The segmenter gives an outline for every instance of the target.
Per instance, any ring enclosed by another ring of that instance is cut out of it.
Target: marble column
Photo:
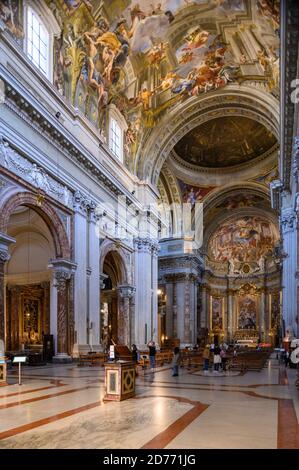
[[[173,280],[172,282],[168,275],[166,278],[165,293],[166,291],[166,335],[169,339],[170,338],[174,337],[173,318],[174,291],[174,287]]]
[[[100,295],[96,295],[99,291],[100,273],[100,265],[99,261],[100,257],[100,241],[97,235],[96,228],[97,220],[94,214],[90,218],[89,243],[89,266],[90,270],[89,281],[89,290],[88,294],[89,302],[89,323],[90,328],[89,333],[89,343],[93,346],[100,344]]]
[[[266,330],[265,325],[265,290],[263,287],[260,291],[260,313],[259,332],[262,343],[263,342],[265,341],[265,334]]]
[[[135,337],[137,340],[137,346],[141,349],[146,348],[149,340],[154,339],[156,342],[156,336],[158,333],[156,325],[157,319],[153,318],[157,311],[155,304],[157,303],[157,289],[158,285],[156,275],[156,270],[153,271],[154,263],[157,263],[157,258],[153,259],[153,240],[149,238],[138,237],[134,239],[135,257],[136,300],[135,333]]]
[[[230,289],[229,288],[227,293],[228,297],[228,303],[227,322],[227,327],[228,337],[227,339],[229,342],[232,341],[233,335],[233,299],[234,291],[233,291]]]
[[[91,273],[89,263],[89,212],[90,202],[85,195],[84,195],[78,191],[74,194],[74,208],[75,212],[74,217],[74,255],[77,263],[77,267],[75,275],[74,294],[74,309],[76,336],[76,340],[77,344],[82,345],[88,344],[88,324],[89,306],[88,302],[89,290],[89,277]]]
[[[201,305],[200,324],[201,328],[207,328],[209,327],[208,323],[207,306],[207,290],[206,285],[202,285],[201,290],[201,294],[202,296]]]
[[[49,266],[54,272],[54,282],[57,292],[57,353],[53,358],[53,362],[70,362],[71,358],[69,349],[70,321],[70,284],[71,278],[74,273],[77,265],[68,260],[58,259],[56,260],[52,260]]]
[[[298,250],[297,245],[297,228],[296,215],[294,211],[290,210],[284,212],[281,217],[281,224],[283,239],[283,249],[286,255],[283,261],[283,275],[282,273],[283,315],[285,329],[292,329],[291,334],[296,334],[297,326],[296,324],[297,308],[296,283],[297,255]]]
[[[15,239],[5,234],[0,232],[0,341],[4,341],[3,342],[5,346],[5,281],[4,277],[5,267],[5,263],[9,261],[10,258],[9,249],[10,244],[17,242]]]
[[[152,337],[156,344],[158,343],[158,260],[159,244],[155,243],[152,243],[151,251],[152,259],[152,310],[151,314],[152,320]]]
[[[135,287],[128,285],[121,285],[117,288],[119,295],[118,323],[118,339],[119,343],[131,347],[131,342],[132,332],[131,334],[132,327],[131,310],[130,306],[131,300],[135,293]]]

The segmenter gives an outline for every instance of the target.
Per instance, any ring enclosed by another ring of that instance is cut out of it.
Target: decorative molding
[[[155,240],[148,237],[135,237],[134,240],[134,246],[135,248],[138,252],[149,253],[156,257],[157,256],[158,256],[159,247],[159,243]]]
[[[78,190],[74,193],[73,200],[73,206],[74,210],[86,216],[92,213],[94,213],[96,207],[96,203],[90,199],[85,195]]]
[[[7,262],[10,258],[9,247],[11,244],[16,243],[16,240],[12,237],[11,237],[4,233],[0,232],[0,262],[3,263]]]
[[[134,297],[136,291],[136,287],[128,284],[124,284],[126,285],[119,285],[117,286],[117,290],[119,294],[122,299],[130,299]]]
[[[23,156],[13,149],[6,140],[0,137],[0,165],[1,165],[19,176],[24,180],[28,182],[35,187],[43,191],[62,204],[72,209],[73,208],[72,195],[71,191],[65,186],[64,186],[49,175],[44,169]]]

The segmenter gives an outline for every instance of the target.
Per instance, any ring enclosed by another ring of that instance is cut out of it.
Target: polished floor
[[[214,448],[241,449],[253,449],[299,448],[299,393],[294,386],[296,370],[286,370],[273,358],[262,372],[248,372],[243,375],[236,372],[216,375],[212,373],[204,375],[201,370],[180,369],[180,377],[172,377],[170,368],[165,366],[154,373],[141,373],[137,380],[136,397],[122,402],[103,402],[104,390],[104,373],[101,367],[78,367],[74,365],[52,365],[38,368],[23,367],[23,385],[18,386],[16,371],[10,372],[8,378],[9,386],[0,387],[0,449],[39,448],[55,449],[78,448],[84,449],[97,448],[151,448],[186,449],[190,448],[209,449]]]

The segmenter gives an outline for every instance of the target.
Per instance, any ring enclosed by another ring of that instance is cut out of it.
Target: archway
[[[1,206],[0,229],[1,242],[6,240],[10,242],[10,247],[6,246],[6,255],[2,261],[3,279],[1,276],[1,292],[6,301],[1,307],[0,314],[0,336],[6,340],[6,349],[15,351],[23,348],[41,350],[43,341],[51,332],[54,340],[57,352],[64,355],[71,352],[73,341],[72,312],[70,298],[72,275],[71,250],[66,231],[62,222],[56,211],[50,204],[45,197],[28,192],[20,192],[12,195],[8,194],[3,198]]]
[[[149,181],[156,185],[160,174],[162,166],[177,142],[178,142],[191,130],[200,124],[221,116],[245,116],[254,120],[262,124],[278,138],[279,134],[279,108],[277,100],[272,96],[265,92],[246,85],[239,86],[235,85],[228,85],[224,90],[216,91],[190,99],[173,107],[173,109],[162,118],[159,126],[156,126],[148,136],[138,155],[136,162],[136,172],[141,179]]]
[[[102,281],[101,300],[101,341],[107,349],[111,343],[130,345],[130,319],[128,289],[130,287],[127,283],[127,271],[124,259],[114,245],[103,246],[101,262]]]
[[[26,348],[37,349],[42,346],[44,335],[50,335],[50,297],[52,273],[48,268],[49,260],[55,258],[55,245],[50,230],[39,214],[29,207],[20,206],[11,213],[6,233],[17,241],[11,246],[10,259],[7,263],[5,271],[6,283],[6,347],[8,351],[15,351]]]

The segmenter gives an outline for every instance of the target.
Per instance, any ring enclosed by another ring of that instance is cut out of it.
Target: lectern
[[[0,386],[3,385],[7,385],[6,380],[6,366],[5,357],[1,357],[0,355]]]
[[[105,368],[105,393],[104,400],[121,401],[135,396],[135,364],[132,362],[124,361],[109,362],[104,364]]]

